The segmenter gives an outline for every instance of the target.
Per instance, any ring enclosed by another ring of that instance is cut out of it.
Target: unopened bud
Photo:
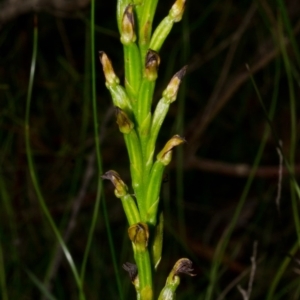
[[[121,42],[126,45],[135,42],[136,38],[135,30],[135,26],[133,10],[133,4],[132,6],[131,4],[127,6],[123,15],[122,24],[121,38]]]
[[[178,276],[182,274],[185,274],[191,276],[196,276],[196,274],[191,273],[194,271],[192,267],[192,261],[187,258],[180,258],[175,264],[172,271],[173,273],[173,277]]]
[[[175,299],[176,295],[176,290],[180,283],[180,279],[179,275],[184,274],[186,274],[190,276],[194,276],[197,274],[193,274],[192,262],[188,259],[187,258],[183,258],[179,260],[175,263],[175,264],[167,279],[165,286],[162,290],[159,296],[158,300],[171,300]]]
[[[104,51],[99,51],[99,58],[103,68],[104,73],[106,80],[106,86],[114,86],[120,83],[119,79],[116,75],[113,68],[112,64],[110,60]]]
[[[119,127],[119,129],[122,133],[127,134],[131,132],[131,131],[134,127],[134,123],[130,120],[128,116],[123,110],[118,107],[115,107],[116,121]]]
[[[132,242],[133,242],[135,246],[138,251],[143,251],[147,248],[149,236],[149,232],[148,225],[145,223],[140,222],[138,223],[133,225],[129,227],[128,232],[129,237]]]
[[[186,0],[177,0],[173,5],[170,11],[169,12],[170,17],[172,18],[174,22],[179,22],[182,18],[184,12]]]
[[[157,75],[158,69],[160,63],[160,59],[159,55],[156,51],[149,49],[146,55],[145,66],[145,76],[149,81],[153,81],[157,79]]]
[[[169,103],[169,104],[175,101],[178,93],[179,87],[186,72],[187,68],[187,66],[185,66],[173,76],[166,89],[164,90],[163,95],[163,96],[167,103]]]
[[[100,177],[104,178],[102,179],[107,179],[111,181],[115,187],[115,194],[117,198],[120,198],[124,196],[128,193],[128,189],[127,185],[123,182],[120,176],[116,171],[112,170],[111,170],[109,171],[108,171]]]
[[[172,158],[172,152],[173,148],[181,144],[186,142],[186,140],[178,135],[174,135],[166,144],[162,150],[162,151],[159,152],[157,156],[157,160],[161,162],[162,164],[167,165],[169,164]]]

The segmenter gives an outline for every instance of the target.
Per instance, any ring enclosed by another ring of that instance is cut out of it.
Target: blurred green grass
[[[296,156],[289,162],[295,167],[295,177],[299,177],[298,130],[299,68],[299,20],[300,5],[295,1],[257,1],[252,9],[248,2],[216,1],[190,1],[183,22],[175,26],[161,52],[162,63],[160,69],[155,102],[171,76],[186,63],[190,65],[179,100],[173,104],[160,136],[158,148],[174,133],[183,132],[188,143],[169,169],[162,191],[166,223],[163,256],[157,279],[157,291],[162,287],[167,274],[178,258],[188,256],[194,261],[197,277],[183,279],[178,291],[178,299],[208,299],[209,280],[217,245],[233,219],[234,213],[240,200],[263,137],[266,119],[245,65],[249,64],[262,99],[269,111],[273,99],[277,103],[272,124],[283,143],[283,153],[287,158],[293,150]],[[45,12],[39,13],[39,39],[36,77],[33,92],[30,124],[31,128],[31,144],[37,173],[47,205],[62,233],[68,224],[72,208],[84,181],[89,160],[94,152],[91,89],[89,9],[80,12],[69,19],[61,19]],[[52,231],[41,211],[29,176],[25,150],[24,125],[25,105],[32,51],[33,15],[28,13],[4,25],[0,33],[0,111],[1,115],[0,186],[1,204],[0,217],[1,281],[2,299],[6,285],[7,299],[31,299],[42,298],[40,291],[26,272],[27,269],[43,283],[57,246]],[[272,282],[285,259],[287,264],[271,299],[299,299],[299,274],[294,271],[298,266],[296,261],[288,259],[287,255],[298,240],[292,213],[298,214],[299,199],[291,203],[295,186],[291,185],[287,170],[283,172],[280,216],[276,209],[275,200],[277,193],[279,156],[276,151],[277,141],[270,135],[267,139],[256,173],[247,193],[217,272],[211,298],[216,300],[232,281],[249,268],[254,240],[258,241],[258,261],[251,299],[264,299],[272,287]],[[116,280],[102,210],[101,209],[87,265],[85,288],[87,299],[119,299]],[[115,169],[129,182],[128,160],[124,144],[116,126],[100,65],[96,59],[97,100],[101,149],[104,170]],[[107,210],[112,231],[125,299],[133,299],[134,291],[121,265],[126,261],[133,261],[127,237],[126,221],[119,202],[114,196],[112,188],[107,185],[105,189]],[[118,76],[123,77],[122,47],[119,42],[115,17],[115,3],[96,2],[96,50],[105,50],[111,57]],[[97,178],[92,176],[85,190],[75,228],[67,244],[77,265],[81,264],[96,196]],[[64,258],[53,281],[53,295],[58,299],[77,299],[76,285]],[[172,1],[158,7],[156,23],[166,14]],[[242,299],[235,283],[224,299]],[[286,48],[280,48],[280,31],[291,41]],[[245,288],[249,279],[246,274],[239,283]],[[291,110],[290,101],[294,96],[295,106]],[[299,255],[296,247],[293,255]]]

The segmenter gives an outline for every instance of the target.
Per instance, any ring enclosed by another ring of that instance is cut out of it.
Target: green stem
[[[129,95],[133,109],[134,112],[137,104],[137,100],[138,92],[140,86],[142,70],[141,63],[139,57],[140,56],[138,47],[136,43],[132,43],[128,45],[124,45],[123,50],[124,48],[124,54],[125,76],[125,87],[128,95]]]
[[[138,205],[142,221],[143,219],[144,221],[146,212],[144,202],[144,197],[143,174],[143,167],[142,152],[139,139],[135,130],[136,129],[132,129],[130,133],[123,135],[128,153],[130,162],[130,168],[132,180],[132,185],[134,190]]]
[[[172,28],[174,23],[173,19],[169,16],[166,16],[158,26],[154,32],[152,36],[149,48],[159,52],[163,43],[170,32]]]
[[[159,100],[159,101],[157,105],[152,119],[150,132],[147,146],[146,163],[146,167],[151,166],[155,149],[155,146],[158,134],[164,120],[169,109],[170,105],[170,103],[166,102],[165,98],[164,97]]]
[[[145,203],[147,210],[147,221],[154,225],[156,224],[156,215],[158,204],[160,191],[161,187],[163,172],[166,166],[159,161],[156,161],[153,165],[149,178],[148,191],[146,195],[145,202]]]
[[[142,81],[140,90],[138,98],[137,111],[137,119],[139,127],[139,131],[140,135],[148,136],[148,128],[145,128],[144,122],[146,121],[149,116],[151,109],[152,99],[154,91],[155,85],[155,81],[149,81],[148,79],[144,78]],[[148,121],[148,125],[150,125]]]
[[[141,222],[141,220],[139,212],[137,208],[134,200],[130,194],[126,194],[125,196],[121,197],[122,205],[126,215],[129,225],[132,225]]]
[[[167,36],[168,36],[175,22],[179,22],[181,20],[184,10],[185,4],[185,0],[177,0],[174,4],[169,12],[168,16],[164,18],[155,30],[152,36],[150,44],[150,49],[152,49],[159,52],[160,49]],[[186,49],[187,44],[184,44]]]
[[[138,268],[139,284],[139,288],[141,300],[152,300],[153,298],[152,281],[152,274],[150,257],[148,249],[142,250],[140,251],[136,249],[134,255],[136,263]]]
[[[139,24],[139,43],[140,51],[141,63],[143,64],[145,60],[146,54],[149,47],[149,46],[151,35],[153,18],[154,16],[158,0],[145,0],[143,4],[140,21]]]

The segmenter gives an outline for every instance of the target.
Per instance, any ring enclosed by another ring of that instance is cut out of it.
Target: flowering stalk
[[[137,293],[137,299],[146,300],[152,300],[154,295],[153,282],[153,273],[157,268],[161,258],[163,235],[163,215],[159,208],[159,197],[164,169],[171,161],[173,148],[185,142],[184,138],[176,135],[171,138],[157,155],[154,162],[155,145],[158,134],[170,106],[176,99],[179,87],[187,68],[186,65],[172,77],[154,111],[151,110],[152,102],[160,61],[159,52],[174,23],[180,21],[184,12],[185,0],[176,0],[169,12],[168,16],[164,18],[152,34],[152,23],[158,0],[118,0],[117,9],[117,19],[121,42],[124,50],[124,66],[125,72],[124,87],[120,82],[114,71],[112,63],[105,52],[99,52],[99,56],[103,69],[106,81],[106,85],[111,95],[113,103],[116,108],[116,122],[124,138],[130,162],[130,170],[134,197],[129,194],[127,186],[116,171],[108,171],[102,177],[111,181],[115,188],[115,197],[120,198],[129,224],[128,235],[133,247],[134,258],[136,264],[127,263],[122,266],[129,274]],[[175,295],[175,290],[179,283],[177,268],[187,263],[187,259],[184,259],[173,268],[173,275],[168,277],[166,286],[160,294],[164,295],[170,293]],[[169,299],[161,295],[159,299]]]

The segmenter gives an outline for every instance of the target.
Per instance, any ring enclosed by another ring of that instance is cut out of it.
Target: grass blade
[[[33,51],[30,72],[26,104],[25,121],[25,133],[26,153],[28,162],[28,166],[33,185],[40,205],[42,209],[45,216],[54,232],[55,236],[62,248],[69,265],[71,269],[79,291],[81,300],[84,300],[85,298],[83,294],[81,281],[74,262],[72,257],[52,217],[47,207],[41,191],[37,176],[34,168],[34,164],[32,154],[30,143],[30,129],[29,125],[30,113],[30,106],[32,98],[32,93],[35,73],[36,67],[38,44],[38,30],[37,15],[34,18],[34,26],[33,47]]]

